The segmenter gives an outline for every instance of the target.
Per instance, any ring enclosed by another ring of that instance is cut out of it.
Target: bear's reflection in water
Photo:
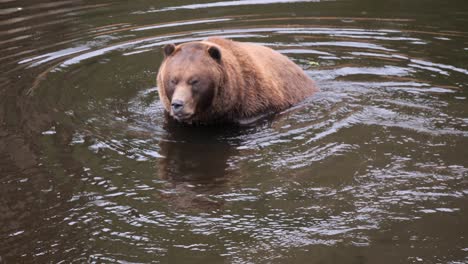
[[[220,202],[210,198],[229,186],[230,182],[229,163],[231,157],[236,155],[238,151],[234,140],[229,140],[233,138],[232,133],[239,133],[239,127],[225,125],[221,126],[195,127],[180,124],[167,117],[165,127],[167,132],[166,137],[161,140],[159,145],[160,153],[165,157],[158,160],[158,176],[167,182],[169,191],[163,193],[161,197],[169,199],[171,205],[181,209],[192,209],[196,210],[204,208],[206,209],[210,208],[214,209],[221,206]]]

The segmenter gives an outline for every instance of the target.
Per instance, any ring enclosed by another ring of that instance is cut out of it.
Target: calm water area
[[[173,1],[73,0],[0,0],[0,263],[368,263],[468,263],[468,0],[294,0]],[[268,46],[291,58],[313,78],[322,90],[304,102],[275,116],[248,126],[186,127],[167,120],[157,93],[156,74],[163,57],[161,49],[164,44],[201,40],[211,36],[219,36]]]

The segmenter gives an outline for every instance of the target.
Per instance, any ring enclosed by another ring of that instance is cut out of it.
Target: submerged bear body
[[[253,118],[262,114],[281,111],[299,102],[312,95],[317,89],[313,81],[304,73],[302,69],[285,56],[269,48],[254,44],[237,42],[221,38],[210,38],[204,41],[187,43],[176,46],[171,44],[164,47],[165,58],[158,72],[157,81],[160,98],[167,112],[174,118],[182,122],[207,124],[217,122],[231,122],[236,123],[244,119]]]

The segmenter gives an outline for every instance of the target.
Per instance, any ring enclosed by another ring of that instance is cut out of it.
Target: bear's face
[[[189,43],[178,46],[177,47],[171,44],[164,47],[165,61],[164,69],[161,73],[162,88],[161,94],[166,102],[169,102],[170,106],[166,106],[169,114],[177,120],[190,123],[198,117],[209,111],[221,83],[223,75],[221,65],[221,57],[220,50],[216,47],[199,42],[197,43]]]

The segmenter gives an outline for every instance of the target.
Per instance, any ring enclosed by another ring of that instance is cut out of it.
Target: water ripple
[[[356,262],[369,260],[372,252],[385,253],[391,243],[402,256],[388,261],[405,262],[416,256],[430,263],[461,259],[460,237],[466,231],[460,223],[466,218],[466,149],[468,134],[466,107],[466,32],[445,22],[429,28],[425,22],[430,13],[416,19],[364,13],[360,5],[348,5],[342,1],[230,1],[166,6],[161,2],[152,6],[122,2],[76,6],[73,1],[47,2],[21,6],[13,1],[0,12],[6,17],[0,24],[11,27],[0,31],[0,56],[4,70],[0,80],[0,129],[7,123],[8,130],[0,130],[0,169],[2,174],[0,214],[3,225],[0,229],[0,263],[5,255],[8,262],[152,262],[177,257],[213,258],[213,263],[295,262],[308,262],[312,254],[301,260],[302,253],[320,252],[344,263],[357,254]],[[215,35],[266,45],[291,58],[315,80],[321,91],[294,107],[244,126],[188,127],[167,120],[154,83],[158,65],[163,56],[160,48],[165,44],[199,40]],[[441,223],[446,226],[438,232],[426,227]],[[447,258],[434,260],[434,247]],[[341,6],[340,17],[327,9]],[[262,15],[265,7],[275,7],[268,16]],[[205,13],[209,9],[216,12],[216,16]]]

